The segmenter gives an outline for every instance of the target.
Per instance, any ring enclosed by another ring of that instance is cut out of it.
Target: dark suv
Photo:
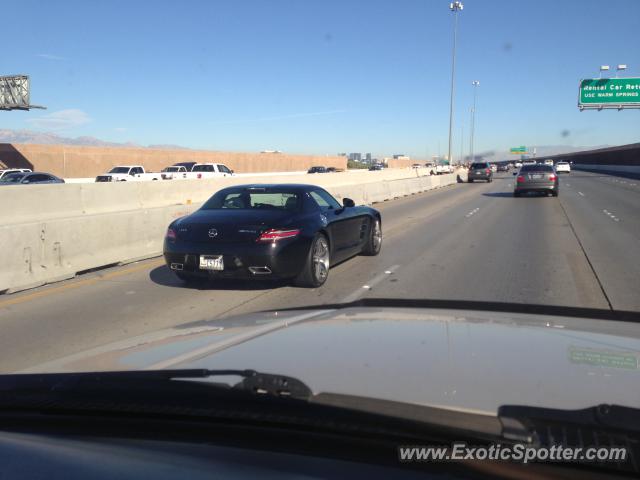
[[[468,173],[468,182],[472,183],[476,180],[484,180],[491,183],[493,174],[491,167],[488,162],[476,162],[471,164]]]

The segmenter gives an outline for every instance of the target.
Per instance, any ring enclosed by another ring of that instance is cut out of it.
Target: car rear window
[[[489,168],[488,164],[484,163],[475,163],[471,165],[471,169],[474,170],[484,169]]]
[[[293,211],[298,211],[300,204],[298,193],[289,190],[255,189],[235,189],[231,190],[224,190],[217,193],[206,202],[201,209],[205,210],[226,209],[273,209]]]
[[[548,165],[540,165],[536,164],[538,165],[525,165],[521,168],[521,172],[534,172],[532,171],[541,172],[553,172],[553,167],[552,167]]]

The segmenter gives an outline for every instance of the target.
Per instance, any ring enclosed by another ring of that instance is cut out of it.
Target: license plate
[[[211,270],[220,271],[224,270],[223,255],[200,255],[200,269],[207,270]]]
[[[535,174],[530,177],[533,179],[542,179],[543,177],[543,175],[539,174]]]

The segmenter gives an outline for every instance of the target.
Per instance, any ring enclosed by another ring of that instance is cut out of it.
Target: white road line
[[[341,303],[348,303],[353,302],[357,300],[366,293],[370,291],[377,285],[383,281],[395,272],[401,265],[394,265],[384,270],[384,272],[372,278],[371,280],[361,287],[352,292],[352,293],[341,300]]]
[[[579,195],[584,197],[584,194],[583,193],[579,191],[578,193]]]
[[[617,222],[620,220],[618,217],[617,217],[612,213],[605,209],[604,208],[603,213],[604,213],[608,216],[613,220]]]
[[[467,214],[466,213],[465,217],[468,218],[470,217],[479,211],[479,208],[475,208],[475,209],[471,211]]]

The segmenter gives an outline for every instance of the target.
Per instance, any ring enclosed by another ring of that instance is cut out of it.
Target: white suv
[[[556,168],[556,173],[570,173],[571,170],[570,165],[568,162],[561,161],[556,163],[555,170]]]

